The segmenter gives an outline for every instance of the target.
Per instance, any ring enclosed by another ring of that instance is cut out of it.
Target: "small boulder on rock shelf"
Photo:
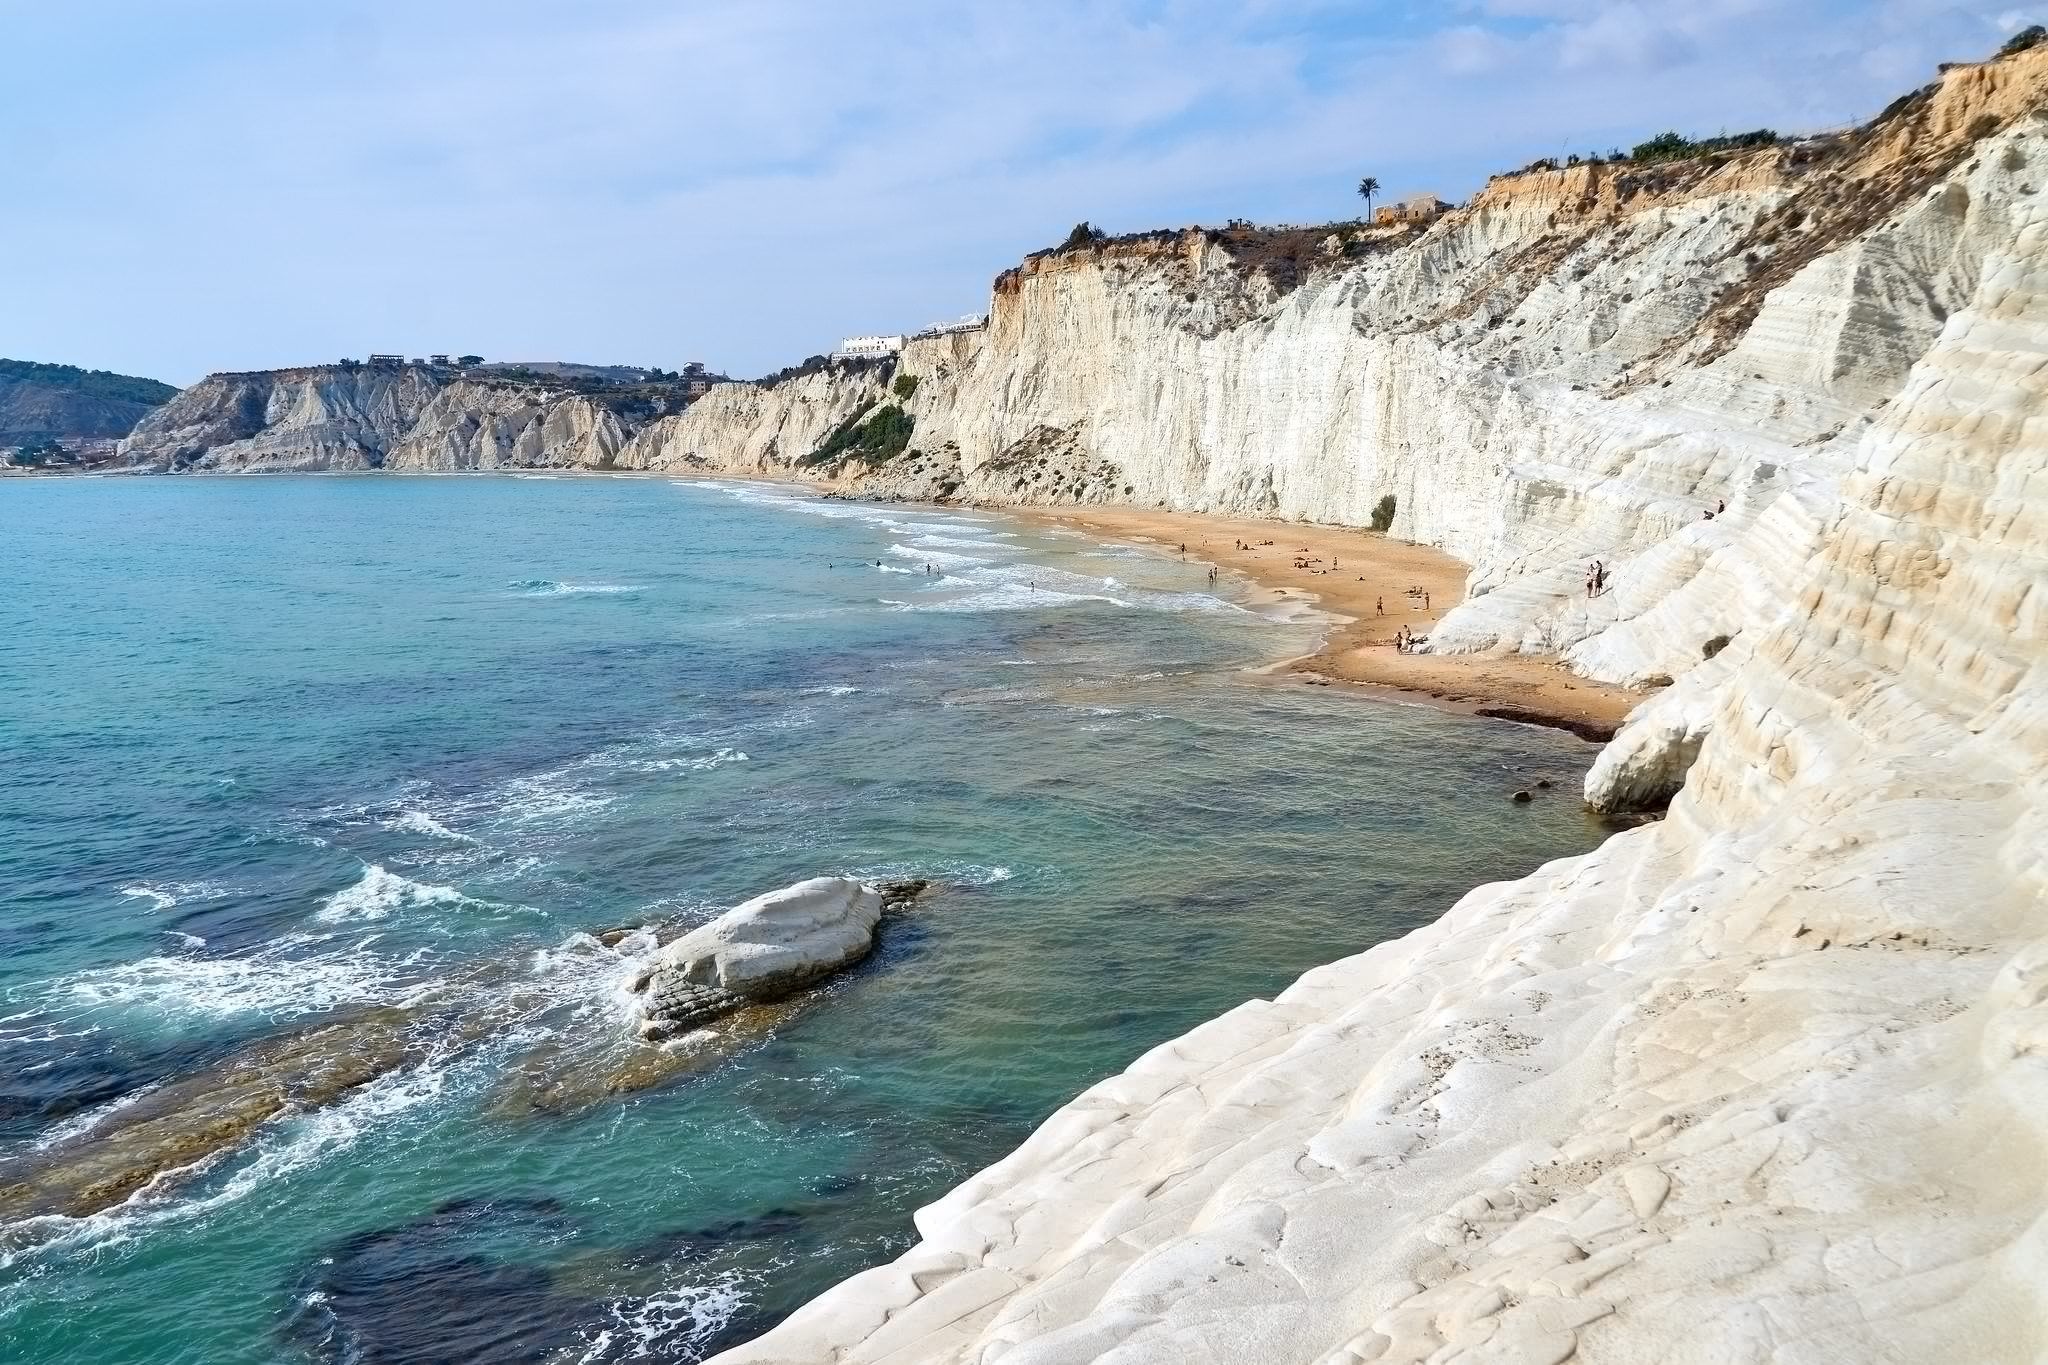
[[[1511,800],[1518,804],[1531,802],[1533,799],[1532,793],[1527,790],[1517,790],[1512,795]]]
[[[638,999],[640,1037],[657,1042],[743,1006],[774,1001],[860,960],[871,951],[884,909],[902,908],[927,887],[922,881],[873,886],[845,877],[818,877],[754,898],[657,950],[642,966],[628,988]]]

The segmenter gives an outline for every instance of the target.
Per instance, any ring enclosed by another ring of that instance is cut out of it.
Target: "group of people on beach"
[[[1417,652],[1427,645],[1428,637],[1416,633],[1405,623],[1398,627],[1393,642],[1398,652],[1404,654]],[[1420,585],[1410,585],[1404,593],[1410,600],[1411,610],[1429,610],[1431,606],[1431,593]],[[1384,595],[1375,598],[1376,615],[1385,615]]]

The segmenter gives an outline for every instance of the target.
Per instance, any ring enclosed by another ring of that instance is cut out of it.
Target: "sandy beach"
[[[1592,738],[1606,738],[1647,694],[1575,677],[1554,659],[1504,652],[1475,655],[1403,654],[1394,643],[1401,629],[1426,637],[1437,620],[1462,600],[1469,566],[1440,551],[1358,528],[1234,518],[1151,509],[1113,508],[1004,510],[1042,523],[1080,529],[1112,539],[1165,548],[1251,580],[1256,598],[1296,597],[1345,620],[1332,627],[1320,651],[1287,661],[1275,672],[1346,683],[1373,690],[1422,698],[1454,709],[1558,726]]]

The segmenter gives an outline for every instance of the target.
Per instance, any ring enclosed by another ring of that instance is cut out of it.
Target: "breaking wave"
[[[185,882],[148,882],[122,887],[119,894],[125,897],[150,899],[153,910],[159,912],[190,901],[211,901],[237,894],[234,889],[214,883],[189,881]]]
[[[532,597],[548,597],[591,594],[604,595],[627,594],[646,591],[646,585],[587,583],[575,583],[541,579],[514,581],[509,587],[521,596]]]
[[[291,935],[251,953],[218,957],[159,955],[68,975],[52,982],[47,999],[51,1008],[66,1011],[109,1009],[142,1010],[167,1019],[216,1019],[257,1014],[277,1022],[319,1013],[341,1005],[398,1002],[422,987],[421,953],[396,961],[378,954],[363,944],[336,945],[333,936]]]
[[[600,1365],[605,1362],[645,1359],[658,1347],[665,1354],[681,1349],[694,1358],[749,1303],[739,1275],[730,1273],[705,1285],[678,1285],[652,1294],[615,1299],[606,1306],[604,1323],[589,1330],[582,1341],[584,1348],[574,1365]]]
[[[366,864],[362,875],[357,882],[330,897],[315,918],[327,922],[383,918],[400,909],[482,902],[476,902],[453,888],[419,882],[391,872],[378,864]]]

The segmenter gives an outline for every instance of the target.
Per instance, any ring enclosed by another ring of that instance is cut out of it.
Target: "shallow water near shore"
[[[836,503],[769,486],[653,479],[383,478],[20,481],[0,491],[0,697],[0,1164],[75,1144],[179,1077],[282,1032],[370,1008],[452,998],[457,1008],[419,1017],[408,1061],[329,1106],[276,1120],[206,1168],[96,1216],[0,1231],[0,1333],[10,1362],[687,1362],[760,1331],[819,1290],[906,1247],[910,1212],[1017,1145],[1056,1106],[1149,1048],[1312,967],[1427,923],[1467,889],[1599,842],[1572,794],[1594,749],[1568,735],[1241,679],[1242,667],[1308,647],[1309,627],[1265,619],[1210,588],[1203,566],[978,512]],[[942,890],[887,929],[875,957],[693,1072],[635,1093],[526,1104],[519,1079],[580,1038],[624,1036],[619,957],[587,936],[619,924],[696,924],[750,895],[823,873],[933,877]],[[1543,775],[1556,787],[1526,807],[1505,798]]]

